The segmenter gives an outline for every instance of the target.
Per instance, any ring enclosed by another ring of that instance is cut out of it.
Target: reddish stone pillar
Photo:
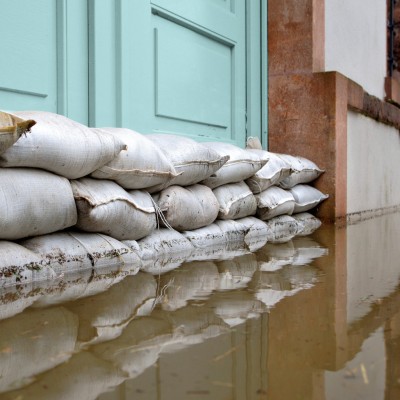
[[[330,199],[322,203],[316,214],[325,221],[335,221],[346,216],[347,176],[347,79],[336,72],[324,73],[324,50],[325,42],[324,33],[325,29],[324,0],[268,0],[268,30],[269,90],[268,100],[269,114],[269,151],[303,156],[314,161],[326,171],[315,183],[316,187],[330,195]]]

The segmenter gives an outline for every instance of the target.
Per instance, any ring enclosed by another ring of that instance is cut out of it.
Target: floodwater
[[[123,278],[115,272],[97,276],[70,278],[71,283],[60,282],[50,287],[40,286],[14,288],[0,294],[0,399],[75,399],[123,400],[128,399],[201,399],[336,400],[343,399],[398,400],[400,396],[400,214],[390,214],[342,228],[323,226],[311,236],[294,238],[283,243],[268,244],[256,253],[225,260],[188,263],[157,277],[144,272]]]

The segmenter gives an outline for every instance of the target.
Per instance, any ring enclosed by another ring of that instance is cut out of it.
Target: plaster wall
[[[384,86],[384,81],[386,74],[386,1],[366,0],[325,0],[325,71],[338,71],[361,85],[365,91],[381,99],[385,97]]]
[[[397,172],[398,168],[400,149],[400,134],[396,128],[380,123],[363,115],[349,111],[347,115],[347,135],[348,139],[347,148],[347,213],[351,214],[392,207],[400,205],[400,176]]]

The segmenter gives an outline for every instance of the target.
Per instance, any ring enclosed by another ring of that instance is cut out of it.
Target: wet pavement
[[[206,260],[187,263],[162,275],[153,275],[143,272],[133,276],[125,276],[118,271],[103,271],[101,275],[72,276],[48,287],[40,283],[0,291],[0,399],[83,399],[115,400],[132,399],[208,399],[329,400],[344,399],[397,400],[400,396],[400,214],[390,214],[341,228],[324,225],[312,235],[269,243],[254,254],[244,254],[232,259]]]

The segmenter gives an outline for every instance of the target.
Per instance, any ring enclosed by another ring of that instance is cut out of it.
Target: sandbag
[[[311,186],[302,184],[299,184],[288,190],[294,196],[295,202],[293,213],[298,213],[307,211],[315,207],[324,200],[325,200],[330,196],[325,194],[324,194],[317,189]]]
[[[160,275],[177,268],[189,257],[193,250],[192,244],[180,233],[174,230],[165,228],[161,228],[152,232],[151,234],[140,240],[136,244],[131,241],[124,241],[132,250],[138,253],[142,261],[141,270],[154,275]]]
[[[297,235],[300,236],[304,236],[308,235],[312,233],[319,228],[322,224],[320,220],[311,214],[306,212],[302,212],[304,213],[300,213],[292,215],[293,218],[297,221],[298,225],[298,230]]]
[[[219,203],[219,208],[218,219],[228,219],[233,220],[250,216],[255,214],[257,209],[257,201],[249,187],[243,182],[238,182],[240,183],[226,184],[218,187],[213,190],[213,192]]]
[[[121,150],[126,148],[125,144],[117,138],[100,129],[90,128],[61,115],[39,111],[21,111],[13,114],[24,119],[33,119],[37,123],[31,129],[31,133],[22,137],[11,147],[0,156],[0,167],[24,167],[39,168],[47,170],[70,179],[76,179],[89,174],[107,163],[117,156]]]
[[[84,231],[105,233],[119,240],[135,240],[146,236],[156,228],[157,224],[155,210],[151,196],[146,191],[135,190],[128,192],[114,182],[105,180],[99,180],[88,178],[81,178],[83,179],[71,181],[72,188],[78,211],[78,221],[76,226]]]
[[[258,171],[252,176],[246,180],[246,184],[247,184],[254,194],[260,193],[270,187],[276,185],[281,181],[289,176],[291,172],[290,164],[282,158],[276,154],[262,150],[248,150],[253,152],[261,157],[268,157],[268,162]]]
[[[295,202],[292,194],[289,192],[276,186],[272,186],[259,194],[256,195],[257,203],[257,216],[263,220],[267,220],[280,215],[290,215],[293,213]]]
[[[104,128],[102,129],[127,145],[127,149],[122,151],[112,160],[107,165],[103,166],[92,173],[91,176],[98,179],[108,179],[116,182],[125,189],[146,189],[151,193],[152,187],[165,184],[178,175],[173,166],[158,146],[157,146],[145,136],[132,130],[123,128]]]
[[[191,230],[203,227],[209,225],[217,218],[219,210],[219,205],[217,200],[211,189],[203,185],[196,184],[186,187],[182,187],[174,185],[163,190],[156,199],[159,207],[163,213],[168,224],[173,228],[179,231]]]
[[[45,264],[49,265],[57,274],[68,274],[75,271],[90,270],[94,269],[98,270],[104,267],[110,268],[111,267],[119,268],[120,266],[128,264],[132,271],[138,271],[141,264],[139,257],[127,246],[112,237],[101,234],[76,232],[60,232],[36,237],[21,241],[20,244],[38,254]]]
[[[318,168],[318,166],[313,162],[303,157],[284,154],[279,154],[279,157],[285,161],[290,165],[291,171],[290,175],[279,182],[279,186],[285,189],[289,189],[293,187],[298,184],[304,183],[308,183],[314,180],[321,175],[324,171]]]
[[[195,184],[207,178],[217,171],[229,159],[229,155],[220,156],[214,149],[205,146],[189,138],[176,135],[162,134],[152,134],[145,136],[153,141],[164,153],[174,166],[176,171],[179,175],[166,185],[162,185],[152,188],[152,193],[171,185],[187,186]]]
[[[253,217],[248,217],[236,220],[235,222],[244,226],[245,230],[244,242],[248,249],[252,252],[254,252],[261,248],[267,243],[268,237],[270,234],[269,230],[269,226],[263,221],[257,218]]]
[[[213,189],[219,186],[229,183],[233,183],[242,181],[252,176],[266,164],[267,160],[262,158],[255,153],[245,149],[242,149],[232,144],[219,142],[207,142],[203,144],[209,148],[215,150],[222,157],[229,156],[229,160],[217,171],[211,176],[201,183]]]
[[[17,117],[17,116],[4,112],[0,112],[0,154],[1,154],[15,143],[23,134],[27,134],[35,123],[36,122],[30,119],[26,120]]]
[[[0,288],[5,287],[38,281],[49,280],[55,278],[55,274],[53,270],[42,263],[42,259],[31,251],[16,243],[4,241],[0,241]]]
[[[281,215],[268,220],[266,223],[269,229],[269,232],[267,238],[268,242],[275,243],[284,243],[291,240],[295,236],[296,236],[299,230],[299,226],[296,220],[292,217],[288,215]]]
[[[75,224],[77,219],[77,213],[70,184],[67,179],[41,170],[21,168],[14,168],[6,169],[0,168],[0,239],[6,239],[13,240],[31,236],[45,234],[66,228]]]

